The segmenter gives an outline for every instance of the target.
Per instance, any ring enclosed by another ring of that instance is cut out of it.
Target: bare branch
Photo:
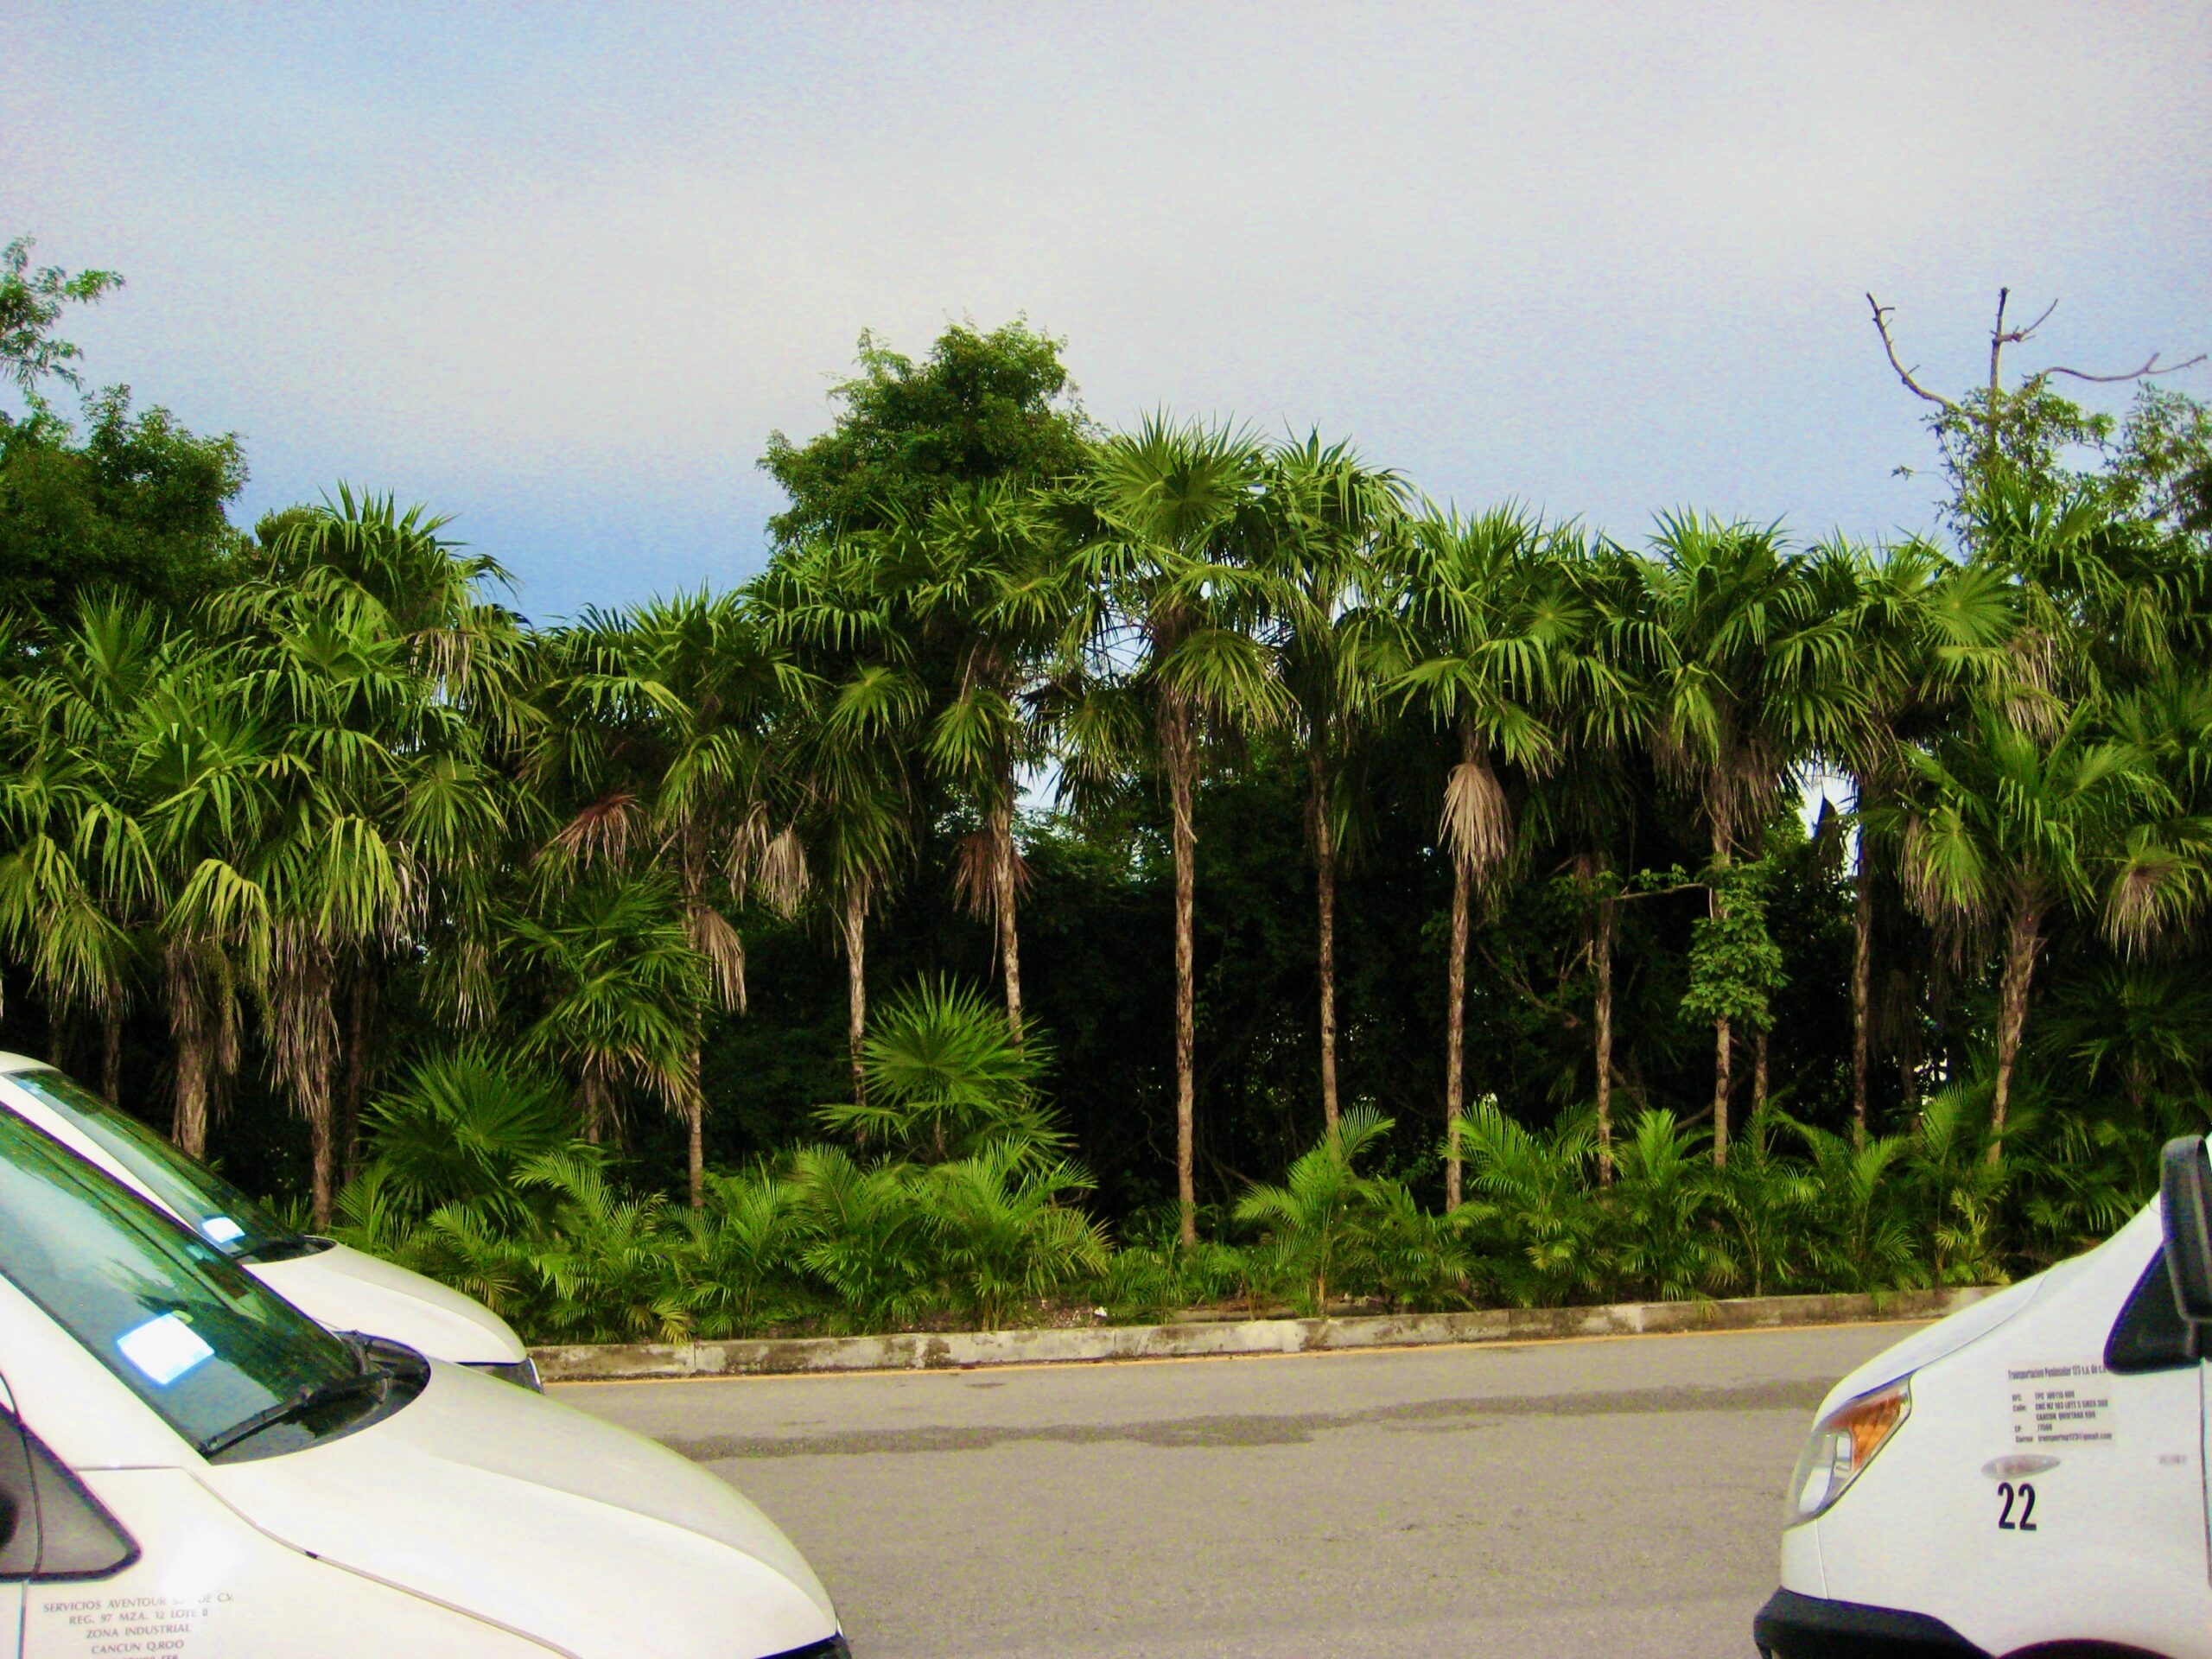
[[[2207,354],[2202,353],[2185,361],[2161,367],[2158,365],[2158,353],[2153,352],[2142,366],[2132,372],[2107,375],[2086,372],[2063,366],[2056,366],[2040,372],[2044,375],[2063,375],[2087,382],[2107,384],[2127,382],[2167,375],[2203,364],[2208,360]]]
[[[1914,378],[1914,372],[1907,369],[1898,358],[1888,325],[1888,319],[1895,308],[1880,307],[1871,293],[1866,294],[1874,324],[1879,335],[1890,364],[1905,387],[1915,395],[1947,410],[1955,407],[1950,400],[1927,390]]]
[[[2009,287],[2000,287],[1996,317],[1991,337],[1988,390],[1989,403],[1984,416],[1991,429],[1993,442],[1999,385],[1999,367],[2002,350],[2008,339],[2005,327],[2005,315],[2009,296]]]
[[[2008,339],[2014,343],[2024,342],[2032,336],[2056,310],[2058,301],[2055,298],[2033,322],[2022,328],[2012,331]]]

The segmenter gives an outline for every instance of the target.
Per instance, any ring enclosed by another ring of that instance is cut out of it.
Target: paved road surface
[[[814,1564],[837,1601],[858,1659],[988,1659],[1021,1654],[1093,1659],[1432,1658],[1435,1656],[1748,1656],[1750,1616],[1773,1587],[1781,1492],[1813,1408],[1834,1378],[1913,1328],[1893,1324],[1803,1331],[965,1372],[564,1386],[557,1397],[653,1435],[731,1479],[776,1518]]]

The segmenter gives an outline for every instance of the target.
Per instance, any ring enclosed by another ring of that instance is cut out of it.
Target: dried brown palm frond
[[[978,830],[963,836],[956,845],[953,862],[952,887],[962,910],[971,916],[995,923],[1000,919],[995,836],[988,830]],[[1017,845],[1009,847],[1016,901],[1028,893],[1033,875]]]
[[[711,995],[724,1011],[746,1012],[746,956],[741,935],[721,913],[708,904],[697,903],[688,907],[685,929],[691,946],[707,966]]]
[[[1464,761],[1455,766],[1446,784],[1440,823],[1440,838],[1457,862],[1472,876],[1484,876],[1503,863],[1510,848],[1512,831],[1510,808],[1503,786],[1486,761],[1478,759]]]
[[[582,866],[602,861],[620,866],[626,863],[646,828],[645,813],[636,794],[618,789],[586,805],[552,838],[551,848]]]
[[[2054,690],[2057,675],[2056,643],[2048,632],[2025,627],[2013,635],[2004,648],[2005,668],[1993,693],[1994,702],[2005,721],[2017,729],[2041,740],[2053,739],[2065,725],[2069,711],[2066,702]]]
[[[810,878],[804,847],[795,827],[788,824],[764,844],[753,868],[753,880],[765,900],[779,913],[787,917],[796,912],[809,887]]]

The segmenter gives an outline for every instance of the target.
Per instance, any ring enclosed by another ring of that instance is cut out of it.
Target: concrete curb
[[[1462,1313],[948,1333],[902,1333],[863,1337],[718,1340],[683,1344],[547,1346],[531,1350],[541,1376],[547,1382],[951,1369],[1004,1365],[1294,1353],[1586,1337],[1741,1330],[1871,1320],[1937,1319],[1994,1292],[1971,1288],[1611,1305],[1567,1308],[1498,1308]]]

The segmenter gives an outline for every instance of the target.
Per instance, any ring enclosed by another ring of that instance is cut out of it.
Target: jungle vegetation
[[[2143,375],[2118,416],[2070,401],[2065,369],[2001,373],[2034,331],[1996,321],[1988,384],[1952,396],[1911,376],[1947,494],[1940,535],[1868,546],[1673,508],[1626,539],[1505,502],[1442,505],[1347,442],[1157,415],[1107,431],[1084,413],[1055,340],[1023,324],[951,327],[919,359],[867,337],[828,433],[767,441],[762,463],[790,499],[753,580],[538,624],[439,514],[355,486],[235,527],[245,451],[112,388],[84,394],[61,323],[121,280],[35,267],[24,240],[0,256],[0,365],[22,408],[0,426],[0,1046],[50,1057],[303,1219],[461,1284],[537,1336],[568,1339],[1153,1315],[1188,1302],[1421,1307],[1986,1281],[2031,1270],[2108,1232],[2148,1195],[2163,1138],[2205,1123],[2212,986],[2202,926],[2212,860],[2212,413]]]

